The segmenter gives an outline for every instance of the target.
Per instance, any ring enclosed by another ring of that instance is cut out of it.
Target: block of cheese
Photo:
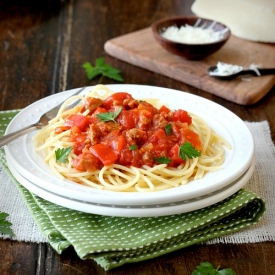
[[[229,27],[233,35],[243,39],[260,42],[275,43],[275,0],[201,0],[195,0],[191,8],[193,13],[200,17],[221,22]]]

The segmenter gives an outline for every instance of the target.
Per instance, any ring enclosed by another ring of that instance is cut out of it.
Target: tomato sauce
[[[129,93],[123,92],[118,92],[103,100],[96,98],[87,98],[83,104],[79,109],[79,113],[70,115],[66,118],[64,126],[59,127],[54,130],[57,134],[66,130],[71,129],[70,140],[74,143],[73,150],[77,157],[73,163],[76,169],[80,171],[93,171],[109,165],[116,164],[127,166],[141,167],[144,165],[153,166],[162,163],[167,163],[168,167],[176,167],[186,161],[180,156],[180,146],[186,142],[192,143],[190,144],[199,151],[203,148],[198,135],[188,127],[192,123],[192,119],[185,110],[179,110],[173,111],[164,106],[158,109],[147,102],[134,99]],[[84,112],[89,115],[83,115]]]

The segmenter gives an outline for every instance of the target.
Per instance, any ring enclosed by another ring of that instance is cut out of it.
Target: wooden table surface
[[[0,110],[23,108],[40,99],[63,90],[98,84],[113,84],[118,83],[107,78],[97,78],[89,81],[81,65],[87,61],[93,63],[97,57],[105,57],[106,62],[121,70],[124,78],[124,83],[131,84],[141,84],[159,86],[181,90],[206,98],[226,107],[244,120],[253,121],[266,120],[270,123],[272,138],[275,143],[275,87],[260,101],[254,105],[245,107],[228,101],[177,81],[134,66],[107,55],[104,51],[104,43],[109,39],[150,26],[152,22],[163,17],[174,15],[185,15],[192,14],[190,8],[193,0],[146,0],[142,1],[132,0],[125,1],[115,0],[39,0],[9,0],[0,0],[0,7]],[[151,274],[188,275],[203,261],[210,261],[214,266],[231,267],[238,274],[268,274],[275,274],[275,242],[269,242],[250,244],[231,244],[195,245],[158,258],[139,263],[124,266],[106,272],[92,260],[81,261],[72,248],[59,255],[47,244],[26,243],[0,239],[0,274],[102,274],[123,275],[134,274],[147,275]]]

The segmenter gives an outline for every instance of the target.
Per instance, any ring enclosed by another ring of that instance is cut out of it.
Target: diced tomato
[[[128,149],[130,148],[124,148],[121,153],[119,159],[119,164],[126,166],[130,166],[132,162],[133,157],[132,152],[132,151]]]
[[[119,159],[118,163],[125,166],[131,166],[140,167],[141,165],[141,157],[138,150],[131,150],[128,148],[124,148],[121,153]]]
[[[95,114],[96,116],[96,114],[108,112],[105,108],[101,107],[97,107],[94,112],[93,114]]]
[[[85,146],[84,142],[83,144],[79,143],[75,143],[73,149],[74,154],[79,155],[80,155],[85,147]]]
[[[198,134],[193,131],[188,127],[187,123],[183,123],[177,122],[172,124],[173,133],[177,136],[178,140],[178,144],[182,144],[186,142],[190,142],[197,150],[201,150],[202,148],[202,144]]]
[[[159,108],[159,112],[169,113],[170,111],[170,109],[163,105],[162,105],[160,109]]]
[[[88,153],[85,153],[80,155],[75,159],[73,160],[73,164],[76,170],[85,172],[86,171],[93,171],[97,169],[98,167],[99,160],[92,154]]]
[[[71,128],[70,139],[71,141],[75,141],[77,136],[79,136],[81,134],[81,130],[77,127],[76,126],[72,126]]]
[[[157,129],[153,134],[149,136],[148,141],[148,142],[152,144],[153,146],[152,152],[154,157],[157,158],[161,157],[166,155],[169,147],[168,139],[166,134],[164,130],[162,129]]]
[[[103,138],[101,142],[104,144],[109,145],[116,154],[119,155],[124,147],[125,147],[126,143],[126,138],[122,135],[120,134],[120,130],[118,129],[112,131]]]
[[[87,135],[83,133],[81,133],[81,134],[75,137],[74,140],[75,141],[74,145],[73,149],[74,147],[74,152],[76,155],[80,155],[86,144],[85,143],[86,139],[87,141]]]
[[[87,135],[85,134],[81,134],[83,135],[78,135],[75,140],[77,143],[85,143],[86,139],[87,139]]]
[[[170,150],[169,154],[169,158],[171,158],[172,162],[167,165],[169,166],[176,167],[181,164],[185,162],[184,161],[179,155],[180,148],[178,144],[175,144]]]
[[[189,126],[192,122],[192,120],[191,116],[189,116],[188,112],[184,110],[177,110],[172,113],[172,121],[179,121],[184,123],[184,122],[188,123]]]
[[[115,105],[118,106],[122,106],[125,99],[133,99],[132,95],[128,94],[130,93],[122,92],[118,92],[111,95],[104,100],[103,105],[107,110],[111,109],[111,107]]]
[[[75,126],[79,128],[82,131],[86,130],[90,122],[89,118],[85,116],[77,114],[73,114],[67,117],[65,122],[65,126]]]
[[[168,147],[166,143],[162,142],[162,143],[155,144],[153,149],[152,153],[154,157],[155,158],[159,158],[163,156],[166,156],[168,152],[169,147]]]
[[[110,145],[112,149],[117,155],[118,157],[119,155],[124,147],[125,147],[126,143],[126,138],[123,136],[119,136],[115,138],[110,142]]]
[[[176,139],[180,139],[183,129],[187,129],[188,128],[188,124],[186,122],[184,123],[178,122],[175,122],[171,123],[171,125],[173,134],[178,138]]]
[[[138,114],[137,110],[122,110],[117,119],[117,122],[121,125],[123,129],[131,129],[135,127],[136,127],[137,122],[138,118]]]
[[[102,142],[106,142],[108,143],[113,139],[119,136],[120,136],[120,130],[118,129],[114,129],[116,130],[113,130],[106,135],[102,140]]]
[[[179,143],[182,144],[185,142],[189,142],[198,150],[202,150],[202,144],[200,139],[197,133],[194,132],[188,128],[186,128],[182,130],[181,140],[180,138]]]
[[[149,136],[148,141],[149,143],[156,144],[161,140],[166,140],[166,134],[164,130],[162,129],[158,129],[152,133],[153,134]]]
[[[115,163],[118,157],[115,152],[114,152],[110,146],[100,143],[93,146],[91,146],[89,150],[97,157],[99,158],[104,165],[105,166],[111,165]]]

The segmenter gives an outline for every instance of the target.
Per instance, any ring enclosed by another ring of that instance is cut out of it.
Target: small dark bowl
[[[176,42],[165,38],[161,36],[165,29],[171,26],[175,26],[179,28],[187,24],[193,27],[199,18],[201,20],[199,26],[205,25],[206,27],[210,26],[213,22],[212,20],[205,19],[192,16],[187,16],[185,17],[176,17],[159,20],[151,25],[154,37],[159,44],[170,53],[183,57],[190,60],[199,60],[204,58],[216,52],[226,43],[230,36],[231,32],[229,28],[223,24],[216,22],[213,28],[216,31],[221,31],[225,29],[229,29],[223,34],[223,38],[215,42],[206,43],[200,44],[192,44]]]

